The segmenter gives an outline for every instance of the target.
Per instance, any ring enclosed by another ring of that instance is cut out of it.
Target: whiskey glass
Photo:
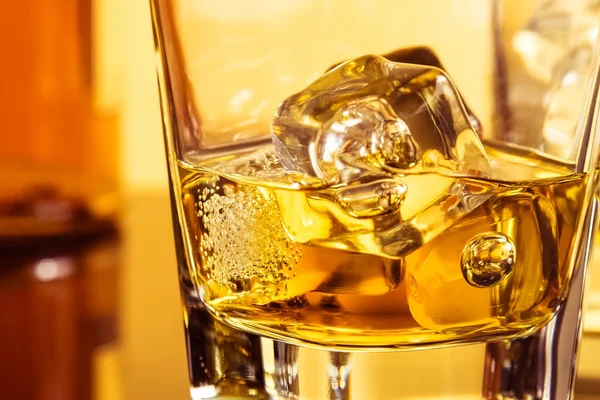
[[[581,331],[581,306],[585,276],[595,234],[598,144],[597,129],[600,5],[593,1],[521,1],[477,0],[408,2],[337,0],[253,1],[151,0],[157,65],[190,377],[190,394],[192,399],[568,399],[572,396]]]

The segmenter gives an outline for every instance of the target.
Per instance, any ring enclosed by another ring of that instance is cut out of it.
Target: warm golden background
[[[79,8],[84,0],[38,1],[23,0],[10,2],[13,11],[0,14],[1,43],[4,54],[2,65],[3,88],[0,92],[0,110],[4,126],[0,148],[0,174],[4,187],[0,194],[8,193],[22,182],[39,173],[24,164],[27,160],[36,160],[31,167],[42,165],[41,173],[50,180],[58,180],[75,190],[93,191],[99,209],[107,209],[117,202],[120,210],[123,241],[119,273],[118,318],[120,325],[119,339],[97,349],[93,354],[94,400],[155,400],[188,399],[186,362],[169,212],[167,182],[148,0],[99,0],[91,2],[93,21],[89,34],[93,43],[93,76],[89,77],[82,71],[68,69],[69,62],[59,63],[51,56],[65,43],[49,40],[48,31],[59,31],[74,35],[80,31],[77,15],[68,13],[69,7]],[[588,303],[591,309],[580,365],[580,376],[587,381],[600,379],[600,273],[592,274],[589,289]],[[449,64],[460,65],[456,78],[462,90],[469,92],[469,85],[486,79],[477,75],[479,68],[455,59]],[[445,381],[456,381],[456,386],[467,385],[472,372],[466,367],[458,368],[451,356],[441,362],[453,365]],[[407,371],[398,371],[399,375],[414,374],[416,388],[423,385],[414,371],[441,360],[426,360],[426,353],[419,353],[418,365],[407,366]],[[40,97],[32,102],[22,84],[42,89]],[[72,105],[70,110],[53,112],[52,104],[58,99]],[[477,99],[482,119],[490,116],[484,99]],[[86,48],[76,48],[69,57],[86,57]],[[46,123],[40,126],[36,111],[44,109]],[[86,78],[95,81],[94,89],[82,90]],[[56,88],[48,77],[59,77],[64,85]],[[364,371],[353,379],[369,379],[369,371]],[[43,66],[44,74],[37,74],[32,65]],[[473,37],[473,46],[484,42],[485,38]],[[28,36],[16,41],[9,36],[21,34]],[[453,7],[438,10],[440,18]],[[397,2],[398,7],[408,7],[412,2]],[[427,387],[433,391],[436,382],[427,381]],[[112,187],[119,187],[118,195],[114,195]],[[92,104],[91,109],[82,108],[84,104]],[[35,47],[23,48],[23,42]],[[40,58],[34,64],[32,54]],[[40,12],[32,12],[31,7],[37,7]],[[469,10],[473,17],[478,10]]]

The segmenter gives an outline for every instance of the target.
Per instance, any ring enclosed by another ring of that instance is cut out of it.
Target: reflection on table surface
[[[105,368],[115,362],[115,348],[118,338],[117,314],[118,310],[118,238],[112,233],[94,240],[88,239],[75,244],[56,244],[49,248],[25,249],[5,251],[0,255],[0,318],[1,322],[0,359],[2,390],[2,399],[95,399],[113,395],[109,390],[118,390],[117,377]],[[109,386],[98,384],[98,372],[103,374],[102,379],[114,380]]]
[[[186,362],[168,199],[166,195],[149,193],[129,197],[126,201],[120,235],[106,235],[96,239],[19,253],[3,251],[0,259],[0,398],[10,400],[123,400],[127,399],[162,400],[188,399]],[[600,355],[600,335],[589,334],[583,342],[577,400],[600,399],[600,368],[596,361]],[[473,372],[461,369],[452,373],[463,375]]]
[[[120,234],[109,234],[76,243],[62,243],[42,248],[0,251],[0,400],[61,400],[188,399],[186,360],[168,201],[166,196],[141,196],[126,202]]]

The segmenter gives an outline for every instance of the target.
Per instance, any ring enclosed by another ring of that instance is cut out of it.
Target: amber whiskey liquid
[[[422,238],[421,245],[402,256],[381,255],[369,231],[374,226],[369,218],[356,218],[341,211],[328,194],[318,190],[296,190],[227,177],[208,167],[181,168],[181,193],[191,278],[210,311],[220,319],[244,330],[296,343],[337,348],[401,348],[494,338],[512,338],[525,335],[544,325],[563,301],[570,277],[570,244],[575,233],[587,175],[572,173],[566,165],[509,147],[487,144],[486,149],[497,179],[487,180],[457,178],[431,174],[404,177],[410,182],[404,206],[418,208],[437,201],[444,188],[459,180],[472,191],[488,192],[489,196],[472,211],[434,237]],[[359,245],[350,249],[343,232],[350,234],[357,224],[361,230]],[[320,240],[304,241],[304,235]],[[327,240],[334,232],[337,239]]]

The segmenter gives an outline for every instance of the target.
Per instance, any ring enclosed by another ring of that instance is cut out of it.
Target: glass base
[[[184,295],[186,334],[192,399],[321,400],[340,400],[363,399],[375,400],[418,399],[568,400],[572,397],[581,327],[581,308],[585,271],[590,255],[591,247],[588,243],[578,259],[569,297],[556,316],[546,327],[526,338],[508,341],[465,345],[423,350],[391,352],[349,352],[321,350],[294,345],[244,332],[221,322],[210,314],[199,299]],[[587,237],[591,237],[595,226],[595,205],[590,211],[586,229]],[[182,293],[193,293],[190,287],[182,287]]]
[[[440,399],[481,399],[481,391],[483,380],[483,368],[485,361],[485,345],[472,345],[433,350],[386,353],[363,352],[357,353],[330,352],[298,347],[263,339],[262,346],[266,387],[272,399]],[[294,364],[286,366],[282,365],[285,359],[294,360]]]
[[[284,400],[365,399],[481,399],[485,377],[483,372],[486,361],[486,344],[455,346],[441,349],[394,352],[337,352],[301,347],[237,331],[213,319],[205,310],[196,309],[189,316],[196,316],[197,325],[188,318],[188,333],[190,338],[203,338],[207,341],[188,342],[191,353],[191,379],[194,384],[190,392],[193,400],[206,399],[255,399]],[[210,332],[208,318],[214,327],[214,332]]]

